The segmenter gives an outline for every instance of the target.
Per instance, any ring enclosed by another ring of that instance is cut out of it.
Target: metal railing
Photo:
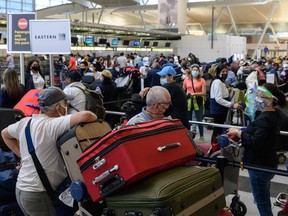
[[[213,126],[221,128],[236,128],[240,129],[244,127],[247,127],[245,126],[229,125],[223,124],[211,123],[199,121],[189,121],[189,123],[198,124],[206,125],[209,126]],[[283,135],[288,136],[288,131],[280,131],[280,134]]]

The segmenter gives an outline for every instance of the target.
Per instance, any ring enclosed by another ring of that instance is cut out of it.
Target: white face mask
[[[182,80],[184,80],[188,77],[186,76],[188,75],[184,74],[181,76]]]
[[[168,82],[167,78],[161,78],[160,81],[160,83],[162,86],[166,84],[167,82],[168,84]]]

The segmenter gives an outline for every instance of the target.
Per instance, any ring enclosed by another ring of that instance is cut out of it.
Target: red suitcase
[[[39,95],[41,91],[42,90],[36,89],[32,89],[28,91],[22,98],[14,107],[14,109],[17,109],[22,111],[25,115],[26,116],[32,116],[32,114],[39,114],[40,110],[39,104],[38,101]]]
[[[112,192],[144,177],[162,170],[179,165],[183,165],[192,160],[196,153],[196,151],[186,129],[182,124],[180,120],[158,120],[127,126],[123,126],[114,130],[110,133],[106,135],[88,148],[80,157],[77,162],[89,193],[93,201],[99,201]]]

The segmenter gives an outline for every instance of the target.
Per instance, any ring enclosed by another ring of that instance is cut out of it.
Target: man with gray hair
[[[141,113],[138,114],[132,118],[127,122],[127,125],[143,122],[151,120],[166,119],[171,119],[170,115],[172,111],[172,108],[171,97],[168,91],[168,90],[163,87],[159,86],[155,86],[151,88],[147,94],[146,98],[146,102],[147,106],[143,108]]]
[[[50,87],[43,90],[39,96],[40,114],[24,118],[2,130],[1,134],[6,144],[17,156],[21,158],[21,168],[18,177],[16,187],[16,197],[19,205],[25,215],[56,215],[53,203],[42,184],[37,172],[33,161],[28,151],[25,132],[25,128],[28,124],[28,123],[31,118],[30,129],[32,142],[34,146],[36,154],[48,178],[54,191],[67,176],[67,173],[62,159],[57,149],[56,142],[59,136],[75,125],[81,122],[87,122],[94,121],[98,118],[95,114],[89,111],[81,111],[71,115],[66,115],[68,105],[67,100],[71,100],[73,97],[65,94],[62,90],[56,87]]]

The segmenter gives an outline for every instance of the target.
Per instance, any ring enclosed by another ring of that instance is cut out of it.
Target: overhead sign
[[[265,54],[266,53],[269,51],[268,47],[265,47],[264,50]]]
[[[71,54],[71,41],[70,24],[70,20],[30,20],[29,24],[30,28],[30,32],[31,50],[32,54]]]
[[[7,30],[8,34],[7,41],[7,46],[8,52],[15,53],[30,53],[30,36],[29,25],[29,21],[35,19],[35,13],[22,13],[20,14],[8,14],[8,21]]]

